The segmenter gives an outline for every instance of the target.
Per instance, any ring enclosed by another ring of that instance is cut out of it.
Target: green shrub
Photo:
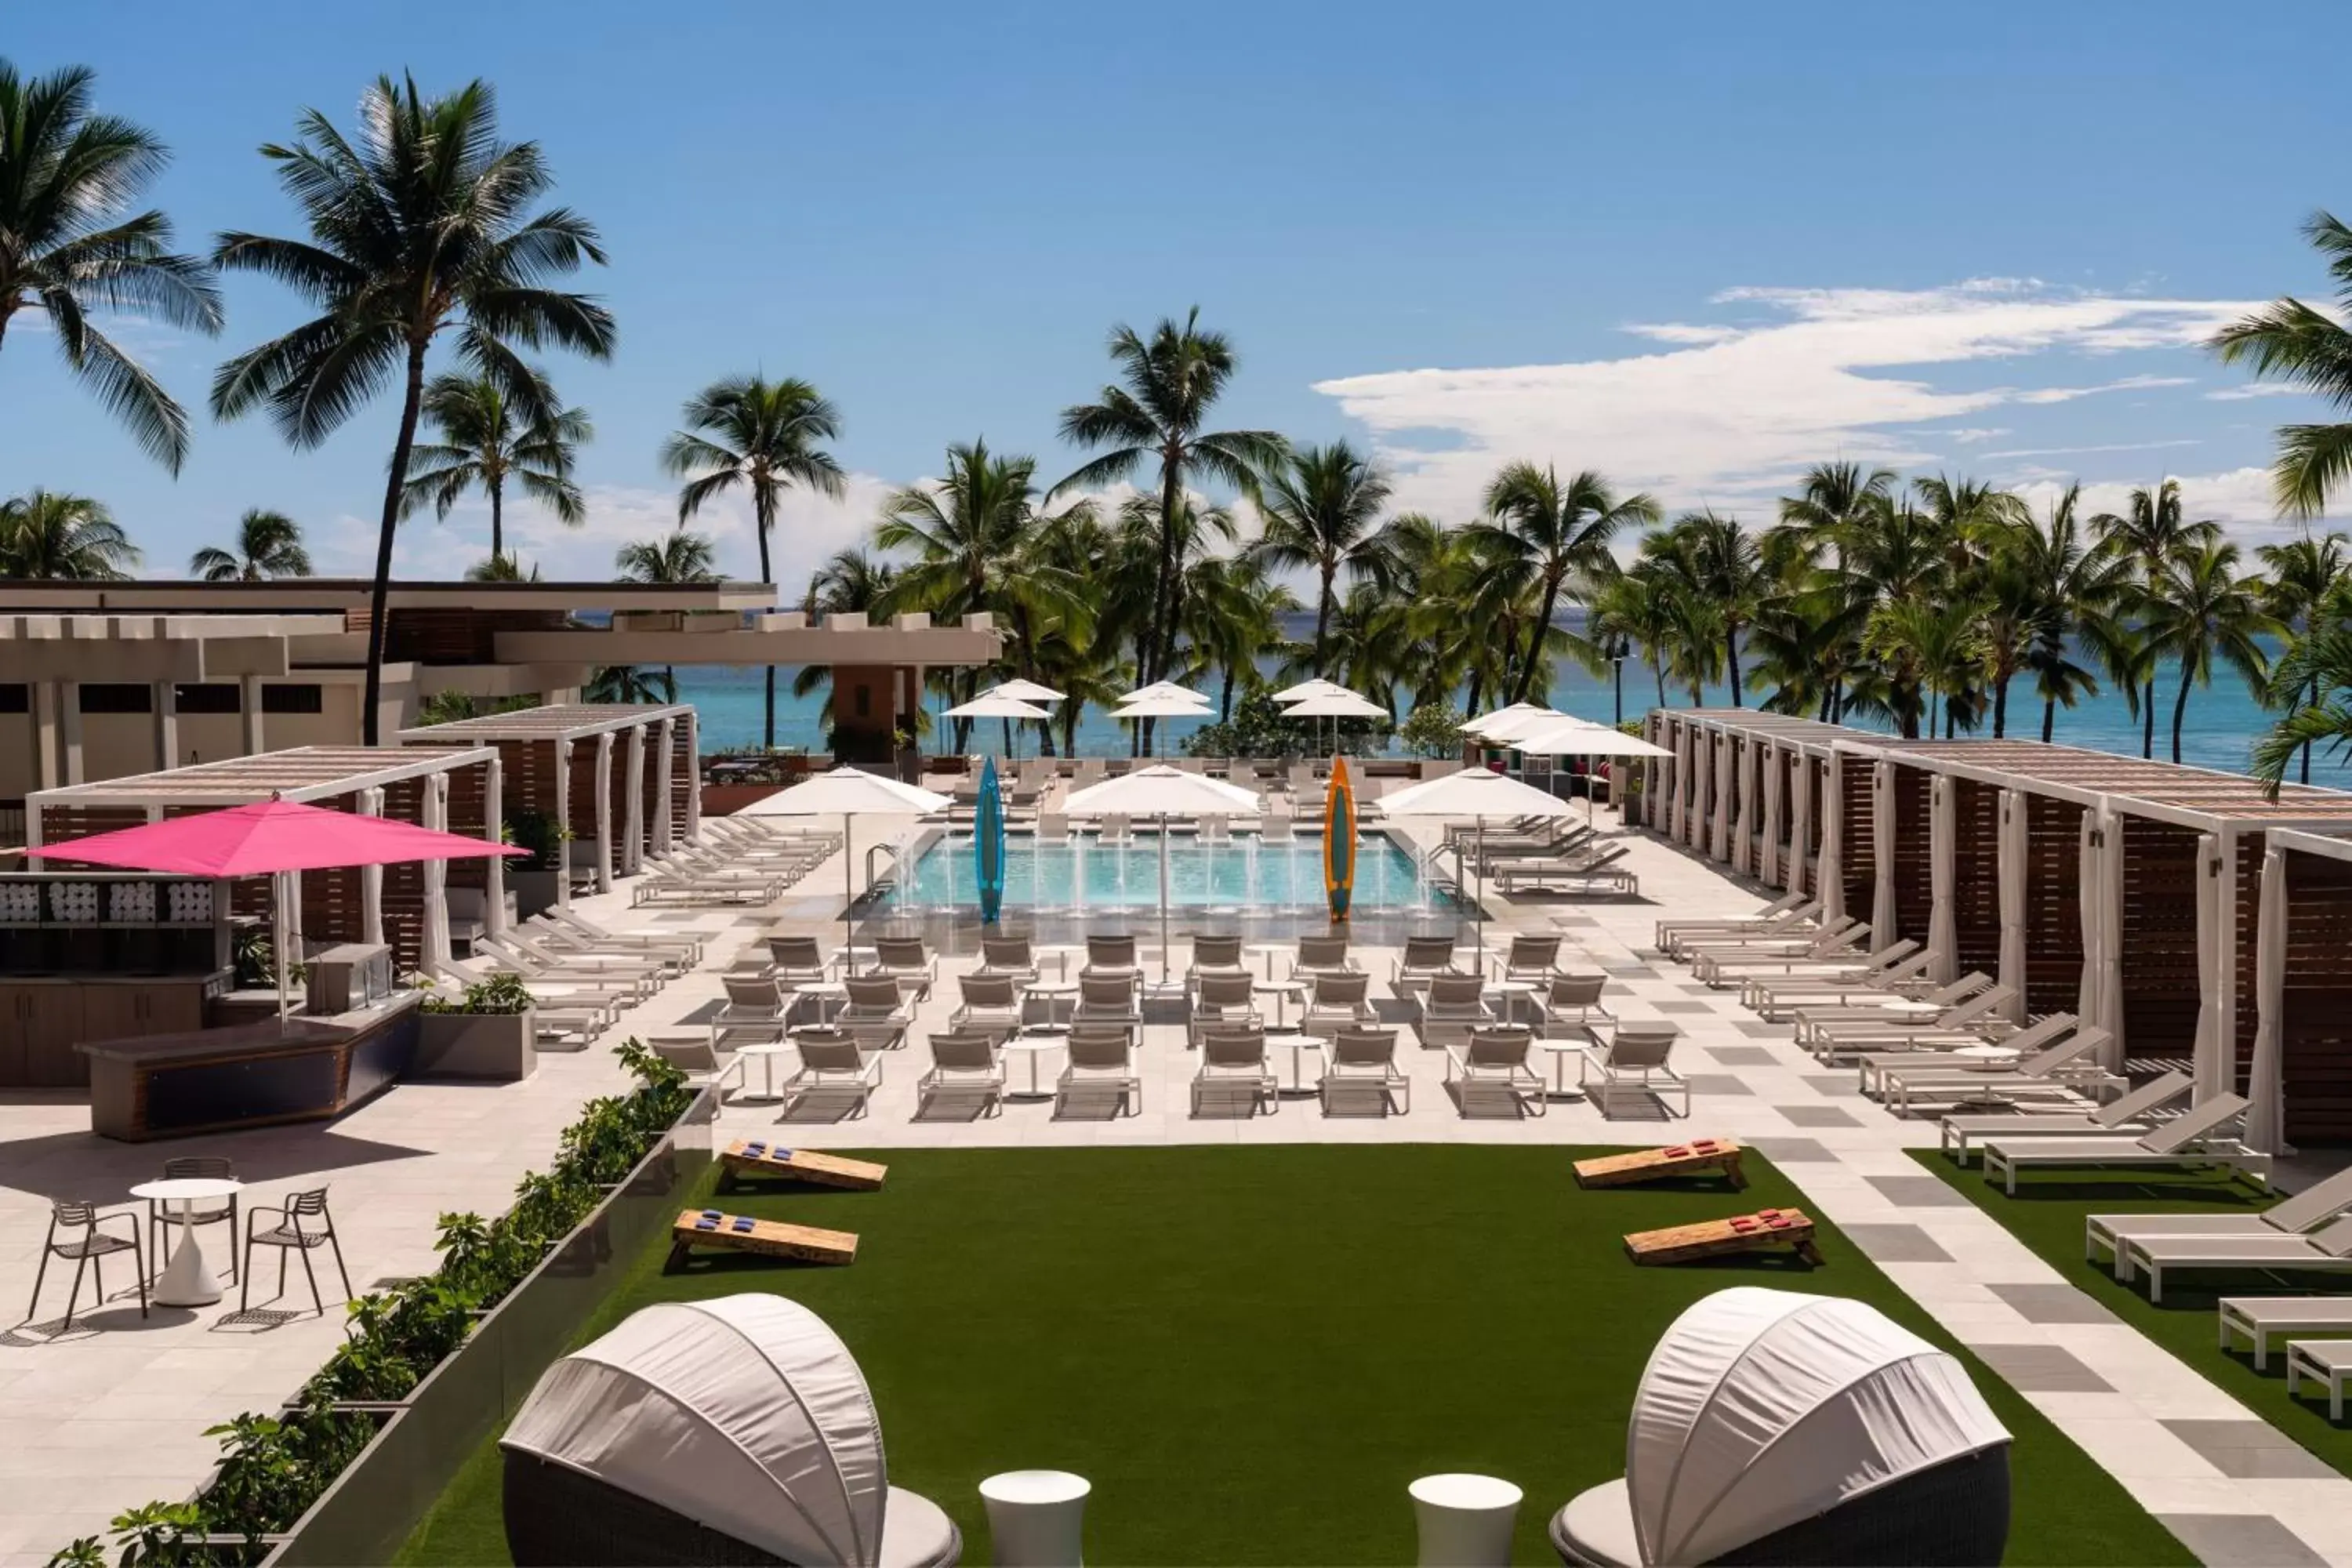
[[[1462,749],[1461,716],[1446,702],[1425,702],[1416,705],[1397,732],[1397,738],[1413,756],[1429,759],[1460,756]]]
[[[421,1005],[424,1012],[440,1014],[487,1015],[513,1016],[530,1010],[534,1000],[521,976],[509,973],[501,973],[467,985],[457,998],[448,998],[428,993]]]

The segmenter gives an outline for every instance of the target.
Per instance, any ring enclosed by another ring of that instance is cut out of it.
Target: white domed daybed
[[[1756,1288],[1733,1288],[1712,1295],[1685,1310],[1656,1345],[1643,1376],[1629,1424],[1627,1477],[1584,1491],[1553,1517],[1550,1536],[1564,1563],[1591,1568],[1713,1564],[1905,1565],[1911,1568],[1975,1568],[2001,1561],[2010,1511],[2007,1433],[1987,1407],[1958,1362],[1861,1302]]]
[[[941,1568],[958,1563],[962,1542],[951,1521],[929,1500],[889,1485],[877,1414],[860,1368],[835,1332],[807,1308],[774,1295],[746,1293],[705,1301],[653,1305],[547,1369],[504,1435],[504,1527],[517,1565],[791,1564],[800,1568]]]

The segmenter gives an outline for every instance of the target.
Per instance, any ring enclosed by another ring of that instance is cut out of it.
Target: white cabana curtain
[[[1691,847],[1703,857],[1709,852],[1709,831],[1712,820],[1712,796],[1715,787],[1715,765],[1716,749],[1713,738],[1704,731],[1695,731],[1692,742],[1696,759],[1690,838]]]
[[[1931,774],[1930,801],[1930,849],[1931,908],[1927,946],[1930,954],[1929,973],[1937,984],[1948,984],[1958,976],[1955,910],[1956,858],[1953,781],[1948,774]]]
[[[1760,749],[1759,771],[1762,784],[1761,830],[1758,877],[1768,885],[1780,885],[1781,858],[1780,849],[1782,784],[1786,774],[1786,758],[1776,743],[1768,742]]]
[[[2000,799],[1998,879],[2000,927],[1998,982],[2015,994],[2006,1010],[2012,1022],[2021,1025],[2026,1021],[2027,903],[2030,847],[2030,802],[2021,791],[2004,790]]]
[[[1734,748],[1731,737],[1725,732],[1716,737],[1714,798],[1710,853],[1717,861],[1727,861],[1730,857],[1730,806],[1738,787],[1734,773]]]
[[[2282,1050],[2288,907],[2284,851],[2274,847],[2266,850],[2262,866],[2257,929],[2257,988],[2258,1025],[2253,1046],[2248,1095],[2251,1104],[2245,1125],[2245,1139],[2253,1149],[2278,1154],[2293,1152],[2284,1141]]]
[[[2200,1002],[2193,1049],[2193,1075],[2197,1100],[2235,1090],[2231,1034],[2221,1016],[2220,991],[2221,983],[2220,887],[2221,841],[2216,834],[2203,834],[2197,841],[2195,906]]]
[[[1732,740],[1734,764],[1734,816],[1729,861],[1734,874],[1748,875],[1752,871],[1753,837],[1756,821],[1757,746],[1752,739]]]
[[[1661,825],[1672,838],[1678,841],[1685,840],[1687,817],[1685,800],[1689,779],[1690,763],[1687,726],[1675,721],[1671,749],[1675,754],[1669,767],[1672,788],[1666,805],[1666,814]]]
[[[2078,837],[2078,910],[2081,933],[2082,962],[2076,1011],[2079,1023],[2084,1026],[2102,1024],[2098,1010],[2101,998],[2099,962],[2101,893],[2099,821],[2097,811],[2086,808],[2080,820]]]
[[[2112,810],[2103,811],[2102,834],[2105,847],[2100,862],[2102,889],[2100,969],[2102,1024],[2110,1036],[2105,1059],[2110,1070],[2121,1072],[2126,1058],[2122,962],[2124,953],[2125,910],[2125,818]]]
[[[1823,777],[1822,809],[1822,847],[1815,867],[1819,894],[1822,906],[1822,924],[1831,926],[1846,918],[1843,875],[1843,840],[1844,827],[1843,807],[1843,773],[1842,754],[1832,751]]]
[[[1894,858],[1896,833],[1893,764],[1882,760],[1874,764],[1872,782],[1874,881],[1871,946],[1875,950],[1898,939]]]
[[[1788,856],[1784,858],[1781,884],[1788,891],[1819,891],[1808,875],[1810,865],[1811,808],[1813,763],[1811,756],[1800,749],[1793,757],[1790,787],[1792,818]]]

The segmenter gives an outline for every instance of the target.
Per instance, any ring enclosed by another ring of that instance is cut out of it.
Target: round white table
[[[1066,1020],[1080,992],[1080,986],[1075,982],[1040,982],[1026,983],[1021,988],[1024,1003],[1024,1017],[1027,1016],[1028,1004],[1033,999],[1043,1000],[1047,1023],[1060,1023]]]
[[[1301,1033],[1269,1034],[1265,1039],[1268,1049],[1285,1049],[1288,1050],[1290,1070],[1288,1081],[1284,1083],[1277,1074],[1277,1093],[1294,1095],[1312,1094],[1318,1091],[1318,1086],[1305,1080],[1303,1075],[1303,1054],[1308,1050],[1324,1051],[1328,1043],[1318,1037]]]
[[[1408,1489],[1415,1510],[1419,1549],[1417,1561],[1425,1568],[1500,1568],[1508,1563],[1517,1512],[1524,1497],[1521,1488],[1507,1481],[1482,1475],[1454,1473],[1423,1477],[1411,1483]]]
[[[1041,1081],[1039,1058],[1046,1052],[1067,1048],[1068,1029],[1061,1026],[1033,1026],[1005,1042],[1003,1048],[1006,1053],[1027,1058],[1026,1088],[1007,1088],[1007,1097],[1013,1099],[1044,1099],[1052,1096],[1053,1089]]]
[[[131,1189],[131,1197],[179,1205],[181,1239],[169,1263],[158,1278],[152,1294],[157,1305],[193,1307],[214,1304],[222,1299],[222,1288],[205,1259],[194,1224],[188,1223],[199,1203],[225,1199],[242,1192],[242,1184],[231,1178],[172,1178],[147,1182]]]
[[[1292,998],[1299,998],[1302,1004],[1306,990],[1304,984],[1295,981],[1253,982],[1253,994],[1272,994],[1276,1002],[1275,1025],[1277,1029],[1286,1026],[1286,1002]]]
[[[1957,1048],[1950,1053],[1966,1070],[1990,1075],[2002,1073],[2013,1066],[2021,1054],[2018,1047],[1997,1044],[1979,1044]],[[1996,1085],[1989,1081],[1960,1102],[1970,1105],[1998,1105],[2004,1102]]]
[[[1265,971],[1267,980],[1271,981],[1274,977],[1273,969],[1275,955],[1294,951],[1290,944],[1267,942],[1249,944],[1243,950],[1246,952],[1263,955]]]
[[[841,1007],[845,1006],[848,994],[845,983],[821,982],[797,983],[793,988],[797,994],[811,997],[816,1005],[820,1025],[829,1024]]]
[[[1032,950],[1038,955],[1052,954],[1056,961],[1058,976],[1066,981],[1068,976],[1070,958],[1075,954],[1082,955],[1088,951],[1083,944],[1049,944],[1035,947]]]
[[[1066,1472],[1039,1469],[1010,1471],[989,1477],[979,1484],[990,1522],[992,1561],[1001,1568],[1081,1568],[1084,1506],[1091,1489],[1087,1479]]]
[[[1881,1010],[1889,1015],[1894,1021],[1908,1026],[1925,1024],[1941,1016],[1947,1009],[1945,1004],[1914,999],[1896,999],[1879,1004]]]
[[[777,1057],[797,1051],[789,1041],[766,1041],[737,1046],[735,1055],[741,1060],[759,1059],[762,1064],[763,1090],[755,1096],[745,1087],[738,1090],[738,1101],[774,1102],[782,1098],[776,1089],[773,1074],[773,1061]]]
[[[1503,997],[1503,1022],[1507,1023],[1520,1022],[1520,998],[1529,998],[1528,1010],[1532,1012],[1532,997],[1539,987],[1531,982],[1503,980],[1486,984],[1484,989]]]
[[[1538,1037],[1532,1042],[1535,1047],[1551,1054],[1554,1064],[1551,1084],[1546,1091],[1547,1098],[1566,1101],[1580,1101],[1588,1098],[1583,1088],[1565,1083],[1565,1071],[1570,1057],[1580,1057],[1590,1040]]]

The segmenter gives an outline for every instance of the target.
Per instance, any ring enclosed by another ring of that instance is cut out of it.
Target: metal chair
[[[217,1206],[195,1208],[191,1215],[181,1208],[149,1199],[147,1255],[154,1259],[159,1269],[166,1265],[171,1249],[163,1244],[162,1234],[167,1227],[184,1224],[197,1226],[226,1222],[230,1227],[229,1258],[234,1267],[238,1250],[238,1196],[233,1193]],[[167,1159],[163,1167],[163,1179],[199,1179],[236,1180],[234,1161],[219,1156],[183,1156]]]
[[[257,1205],[247,1230],[245,1258],[240,1269],[240,1313],[247,1309],[249,1298],[251,1251],[256,1245],[278,1248],[280,1258],[279,1299],[285,1291],[287,1254],[293,1250],[301,1256],[316,1309],[323,1317],[323,1305],[310,1255],[318,1247],[326,1246],[332,1251],[347,1301],[353,1294],[328,1204],[328,1188],[323,1187],[291,1194],[281,1207]],[[277,1222],[264,1228],[260,1216],[277,1215]]]
[[[126,1209],[102,1214],[95,1204],[63,1202],[55,1203],[26,1321],[33,1320],[49,1258],[71,1258],[77,1263],[62,1328],[69,1331],[85,1268],[95,1272],[98,1300],[105,1301],[101,1258],[110,1254],[127,1250],[132,1253],[142,1319],[149,1315],[144,1262],[136,1214]],[[113,1220],[126,1221],[131,1227],[128,1237],[110,1235],[100,1226]],[[79,1234],[60,1241],[58,1235],[61,1227]]]

